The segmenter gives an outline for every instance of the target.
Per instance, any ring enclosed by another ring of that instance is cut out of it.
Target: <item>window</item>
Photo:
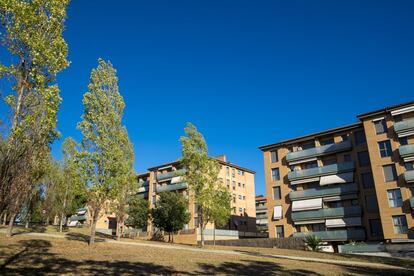
[[[349,138],[348,134],[343,134],[345,135],[341,135],[342,141],[348,141],[349,139]]]
[[[232,186],[235,187],[236,186],[236,182],[234,181],[232,181]]]
[[[314,224],[312,225],[312,229],[314,232],[325,231],[326,231],[326,227],[324,223],[316,223],[318,224]]]
[[[361,151],[363,152],[358,152],[358,160],[359,164],[361,167],[364,166],[368,166],[370,165],[370,161],[368,151]]]
[[[276,226],[276,238],[282,238],[284,237],[284,233],[283,226]]]
[[[379,147],[380,155],[382,158],[391,156],[392,155],[392,151],[391,144],[389,140],[384,141],[378,142]]]
[[[365,135],[363,131],[355,131],[354,133],[355,137],[355,141],[356,145],[364,144],[366,143],[366,139]]]
[[[241,200],[242,199],[242,195],[239,195],[239,199]]]
[[[230,180],[228,178],[227,180],[227,184],[229,187],[230,183]]]
[[[245,183],[242,183],[242,187],[245,188]]]
[[[340,201],[332,201],[334,202],[330,202],[330,208],[337,208],[342,207],[342,202]]]
[[[414,187],[409,187],[409,189],[411,193],[411,197],[414,197]]]
[[[375,128],[377,136],[379,134],[387,133],[385,132],[387,132],[387,128],[386,124],[385,119],[382,119],[374,121]]]
[[[394,227],[394,233],[399,234],[404,234],[408,232],[408,228],[406,219],[405,215],[400,215],[398,216],[392,216],[393,223]]]
[[[303,150],[313,148],[315,147],[315,142],[313,141],[308,141],[310,142],[306,142],[302,144],[298,147],[298,150]]]
[[[402,137],[398,139],[401,146],[402,145],[407,145],[408,143],[408,141],[407,137]]]
[[[332,138],[328,138],[330,139],[325,139],[320,141],[320,145],[322,146],[325,145],[334,144],[334,139]]]
[[[278,161],[278,155],[276,150],[274,150],[270,152],[271,158],[271,163],[279,162]]]
[[[241,183],[239,181],[238,183],[238,187],[241,187]]]
[[[374,183],[373,176],[371,172],[367,172],[369,173],[362,173],[361,176],[363,187],[366,189],[372,189],[374,187]]]
[[[280,200],[281,198],[281,193],[280,186],[275,186],[277,187],[273,187],[273,199],[276,200]]]
[[[233,195],[233,203],[236,203],[236,197],[237,196]]]
[[[194,227],[197,228],[198,228],[199,224],[198,219],[198,217],[195,217],[194,220]]]
[[[235,177],[235,170],[236,169],[232,168],[232,177]]]
[[[376,195],[366,195],[365,198],[367,211],[370,212],[377,212],[378,210],[378,205]]]
[[[273,168],[272,171],[272,181],[276,181],[280,180],[280,177],[279,168]]]
[[[401,207],[403,203],[400,189],[398,187],[397,189],[393,189],[387,190],[388,199],[389,205],[391,208],[397,207]]]
[[[242,174],[241,170],[237,170],[238,175],[241,175]]]
[[[345,154],[344,157],[344,162],[351,162],[352,160],[352,158],[350,154]]]
[[[387,165],[383,166],[383,168],[384,178],[385,182],[395,181],[397,178],[396,170],[394,164],[389,164],[391,165]]]
[[[402,115],[395,115],[394,117],[394,121],[395,123],[403,121],[402,120]]]
[[[229,176],[230,176],[229,169],[229,167],[226,167],[226,175]]]
[[[244,196],[241,198],[244,200],[247,198]]]
[[[337,162],[337,161],[336,157],[328,157],[330,158],[325,158],[322,160],[323,166],[327,166],[329,165],[336,164]]]
[[[302,164],[302,169],[308,169],[318,167],[318,165],[316,161],[312,162]]]
[[[383,235],[382,230],[381,222],[380,219],[370,219],[369,221],[370,229],[370,233],[372,237],[381,237]]]
[[[239,210],[239,212],[243,213],[241,212],[243,212],[243,208],[240,207]]]
[[[404,164],[406,171],[408,171],[413,170],[414,168],[414,164],[410,162],[409,163],[405,163],[405,166]]]

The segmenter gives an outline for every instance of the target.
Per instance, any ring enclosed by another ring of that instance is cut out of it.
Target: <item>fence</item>
[[[397,257],[414,257],[414,243],[378,243],[366,244],[358,244],[338,245],[338,253],[349,254],[355,254],[376,255]]]
[[[303,250],[305,247],[305,241],[301,238],[289,237],[287,238],[258,238],[248,239],[226,240],[220,240],[216,241],[216,245],[231,246],[257,247],[271,248],[273,247],[289,249],[296,249]],[[206,241],[206,244],[213,244],[213,241]]]

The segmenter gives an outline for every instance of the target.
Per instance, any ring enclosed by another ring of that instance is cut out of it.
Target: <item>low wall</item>
[[[259,238],[249,239],[227,240],[222,240],[216,241],[216,245],[231,246],[257,247],[271,248],[275,247],[279,248],[292,249],[296,249],[303,250],[305,247],[304,239],[300,238],[289,237],[287,238]],[[213,244],[213,241],[206,241],[206,244]]]
[[[374,244],[364,244],[346,245],[342,245],[338,246],[338,252],[345,254],[353,254],[376,255],[380,256],[401,257],[414,257],[414,243],[376,243]]]

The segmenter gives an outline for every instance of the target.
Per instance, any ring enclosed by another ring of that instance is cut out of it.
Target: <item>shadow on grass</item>
[[[149,263],[121,261],[107,261],[85,260],[80,261],[67,259],[56,256],[56,254],[50,253],[49,250],[52,245],[48,240],[28,240],[20,241],[19,244],[22,248],[22,250],[10,257],[0,267],[1,275],[33,275],[34,272],[36,275],[51,274],[75,274],[79,273],[83,274],[100,275],[144,275],[155,274],[160,275],[185,274],[185,272],[175,270],[171,267]]]
[[[90,237],[91,236],[80,233],[67,233],[66,235],[66,239],[71,240],[81,241],[84,242],[89,243]],[[104,242],[105,240],[105,238],[96,238],[96,236],[94,242]]]

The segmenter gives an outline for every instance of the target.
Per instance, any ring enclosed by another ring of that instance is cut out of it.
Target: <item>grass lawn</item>
[[[287,260],[269,257],[245,256],[187,251],[183,250],[123,245],[98,242],[92,249],[83,241],[58,238],[50,238],[21,235],[16,235],[7,240],[2,232],[0,238],[0,274],[11,275],[50,274],[83,275],[117,275],[121,274],[132,275],[201,275],[221,274],[230,275],[386,275],[413,275],[413,271],[390,269],[382,269],[343,265],[323,264],[319,263]],[[239,250],[244,248],[234,248]]]

